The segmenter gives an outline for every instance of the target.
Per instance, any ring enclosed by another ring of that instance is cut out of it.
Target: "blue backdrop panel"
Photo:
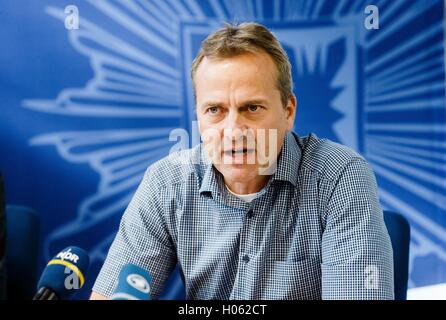
[[[446,137],[443,4],[442,0],[301,0],[291,1],[241,0],[56,1],[34,1],[0,0],[0,109],[0,168],[5,174],[8,202],[31,206],[42,215],[41,266],[58,250],[72,244],[82,247],[90,253],[92,260],[89,279],[78,298],[87,296],[116,232],[120,218],[148,165],[168,154],[175,141],[169,141],[169,133],[177,127],[193,131],[194,107],[189,75],[191,63],[204,37],[227,21],[257,21],[271,28],[283,44],[292,62],[298,108],[295,129],[300,135],[312,132],[352,147],[362,153],[372,164],[377,176],[383,208],[401,213],[407,217],[412,227],[409,288],[446,281]],[[163,298],[169,299],[183,297],[183,288],[177,272],[172,275]],[[366,30],[364,8],[372,3],[379,9],[379,29]],[[79,12],[79,29],[70,30],[65,27],[67,5],[75,5]]]

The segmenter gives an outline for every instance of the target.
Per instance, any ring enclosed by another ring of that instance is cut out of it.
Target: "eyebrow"
[[[267,104],[267,100],[265,99],[254,99],[250,100],[247,100],[238,105],[238,107],[243,107],[251,105],[265,105]],[[208,106],[217,107],[224,105],[223,103],[215,101],[206,101],[199,107],[202,109],[203,109]]]

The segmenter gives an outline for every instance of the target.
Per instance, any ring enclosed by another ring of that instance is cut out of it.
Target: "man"
[[[245,23],[238,26],[228,25],[207,37],[193,64],[192,72],[196,101],[196,112],[203,143],[195,148],[169,156],[150,166],[123,216],[119,230],[93,289],[92,299],[106,298],[112,295],[121,267],[130,262],[150,271],[153,279],[151,294],[156,299],[161,292],[166,279],[178,261],[184,278],[187,299],[393,299],[393,274],[392,249],[379,203],[375,178],[369,166],[361,156],[348,148],[313,135],[301,138],[291,132],[296,112],[296,100],[292,92],[291,68],[287,55],[272,33],[259,24]]]

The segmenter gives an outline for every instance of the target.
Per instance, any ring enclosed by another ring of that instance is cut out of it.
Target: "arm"
[[[91,297],[90,295],[90,300],[108,300],[108,298],[106,296],[99,294],[95,292],[92,292]]]
[[[152,277],[151,290],[152,299],[156,299],[163,289],[166,280],[176,264],[176,252],[165,222],[163,200],[168,198],[165,190],[161,190],[154,174],[153,169],[149,168],[146,172],[143,179],[128,206],[121,220],[118,232],[109,251],[104,264],[93,288],[92,299],[104,297],[109,297],[113,294],[122,267],[128,263],[137,265],[150,273]]]
[[[379,204],[376,181],[373,173],[366,161],[361,158],[354,158],[348,162],[332,182],[331,190],[326,209],[325,229],[322,238],[322,299],[393,299],[393,259],[391,243],[383,218],[382,210]]]

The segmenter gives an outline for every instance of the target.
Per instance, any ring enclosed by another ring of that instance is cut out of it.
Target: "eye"
[[[248,109],[250,112],[256,112],[260,110],[258,109],[262,108],[258,105],[250,105],[249,104]]]
[[[215,106],[208,108],[207,111],[208,112],[211,114],[217,114],[219,110],[219,107]]]

